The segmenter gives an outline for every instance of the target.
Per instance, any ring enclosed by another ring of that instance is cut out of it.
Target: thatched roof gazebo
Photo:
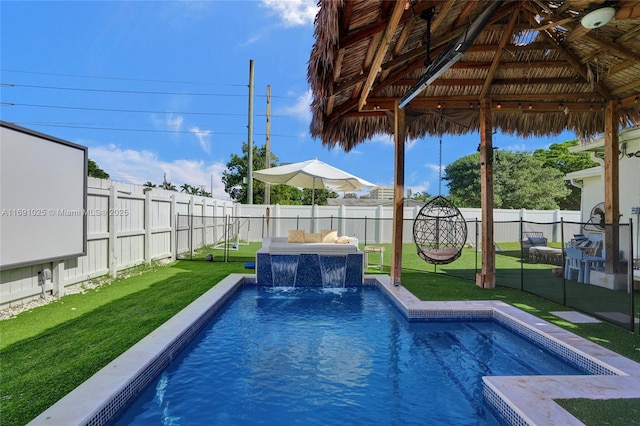
[[[618,222],[618,129],[640,123],[640,0],[567,0],[408,0],[392,1],[370,0],[321,0],[315,28],[315,41],[309,61],[308,78],[313,92],[311,133],[329,147],[340,146],[347,151],[379,133],[394,134],[396,147],[395,174],[393,282],[400,283],[404,179],[404,144],[407,139],[442,133],[458,135],[479,131],[482,179],[482,247],[493,247],[492,133],[496,130],[525,137],[555,135],[569,129],[584,138],[605,133],[606,222]],[[483,250],[482,272],[476,277],[479,286],[492,288],[495,284],[495,255],[492,250]],[[618,235],[614,232],[606,237],[608,265],[617,265]]]

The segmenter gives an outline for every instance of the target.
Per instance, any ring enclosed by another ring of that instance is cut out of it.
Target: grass
[[[81,294],[71,295],[45,306],[22,313],[14,318],[0,322],[0,358],[3,364],[0,379],[0,425],[24,425],[210,288],[230,273],[246,273],[243,262],[253,261],[257,245],[252,243],[229,253],[233,262],[225,263],[216,260],[222,258],[221,251],[215,251],[216,262],[180,261],[168,266],[143,268],[128,272],[129,276]],[[571,324],[549,313],[568,308],[512,288],[499,287],[492,290],[481,290],[471,281],[458,278],[451,274],[472,276],[476,272],[474,251],[465,251],[462,258],[447,267],[438,267],[439,273],[433,273],[433,267],[419,260],[411,246],[404,249],[402,283],[419,298],[425,300],[501,300],[547,320],[636,361],[640,362],[640,337],[608,323],[590,324]],[[637,423],[640,400],[608,401],[569,400],[561,401],[587,425],[599,424],[601,413],[609,409],[608,424],[632,425]],[[519,259],[500,256],[501,267],[520,271]],[[531,271],[540,271],[548,278],[549,266],[537,265]],[[390,247],[386,249],[385,270],[387,274],[391,251]],[[205,250],[193,257],[201,260],[210,251]],[[369,268],[366,273],[378,273],[378,268]],[[372,257],[369,263],[375,263],[379,260]]]

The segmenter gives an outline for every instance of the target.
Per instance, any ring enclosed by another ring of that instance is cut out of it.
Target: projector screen
[[[85,147],[4,122],[0,123],[0,269],[7,269],[86,255],[86,208],[88,151]]]

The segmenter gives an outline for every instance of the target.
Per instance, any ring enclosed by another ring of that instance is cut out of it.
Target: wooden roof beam
[[[636,79],[636,80],[630,82],[624,85],[617,88],[611,92],[613,95],[617,95],[636,88],[640,87],[640,79]]]
[[[358,109],[361,110],[363,105],[364,105],[378,73],[388,49],[391,43],[400,20],[404,12],[404,2],[398,1],[394,3],[393,10],[379,48],[374,58],[366,80],[363,86],[358,103]]]
[[[389,19],[381,16],[377,22],[367,25],[349,34],[345,34],[344,37],[340,37],[338,44],[340,48],[348,48],[372,36],[377,33],[381,33],[388,27]],[[433,1],[435,2],[421,3],[412,7],[413,13],[419,15],[421,11],[440,3],[440,1]],[[407,13],[400,18],[399,25],[409,20],[414,20],[414,17],[412,13]],[[386,7],[390,7],[394,2],[388,2]],[[405,2],[400,0],[404,7]]]
[[[577,95],[570,97],[562,97],[552,94],[529,94],[497,96],[492,96],[493,101],[505,104],[512,104],[517,106],[518,102],[523,105],[523,109],[530,104],[550,106],[557,110],[561,104],[566,106],[577,105],[584,105],[587,107],[582,110],[596,110],[606,102],[602,97],[594,93],[583,95]],[[439,104],[444,108],[467,108],[472,104],[479,102],[479,97],[476,95],[461,95],[448,97],[428,96],[417,97],[410,103],[411,109],[427,109],[434,108]],[[371,97],[365,108],[367,110],[391,109],[396,98],[392,97]],[[628,103],[635,100],[632,96],[625,101]]]
[[[548,30],[539,33],[542,34],[555,45],[562,55],[567,61],[585,80],[590,81],[586,67],[582,64],[577,56],[558,41]],[[611,99],[612,95],[606,87],[601,81],[596,81],[592,83],[597,92],[606,99]],[[531,15],[529,19],[535,22],[535,21]]]
[[[589,34],[584,36],[584,39],[595,45],[610,51],[614,52],[618,55],[625,58],[640,62],[640,55],[634,53],[632,49],[626,46],[621,43],[616,43],[603,39],[596,38]]]
[[[477,0],[469,0],[471,1],[467,1],[464,7],[461,11],[460,13],[453,22],[451,26],[452,28],[456,28],[460,26],[465,21],[468,19],[470,11],[471,11],[477,2]]]
[[[404,26],[400,35],[397,40],[392,53],[392,57],[398,56],[404,48],[407,41],[415,25],[415,20],[407,20]],[[385,80],[388,76],[390,72],[389,68],[385,69],[384,64],[382,65],[383,70],[380,76],[380,81]]]
[[[514,10],[512,17],[504,30],[492,63],[480,94],[480,98],[486,97],[496,72],[506,45],[511,39],[513,32],[513,28],[519,16],[520,9],[519,7]]]
[[[353,90],[352,98],[357,98],[361,92],[362,86],[365,80],[367,75],[365,69],[371,71],[371,65],[373,61],[380,39],[382,35],[378,33],[372,37],[371,42],[370,42],[366,53],[364,59],[361,72],[360,74],[362,78],[357,81]]]
[[[542,85],[565,84],[574,84],[578,81],[575,77],[554,78],[512,78],[494,79],[491,86],[520,85],[530,84],[533,85],[538,84]],[[430,86],[443,86],[447,87],[452,86],[483,86],[487,79],[445,79],[441,78],[433,82]],[[402,79],[394,81],[394,85],[405,86],[410,86],[415,83],[415,79]],[[584,85],[589,83],[580,79],[580,80]]]

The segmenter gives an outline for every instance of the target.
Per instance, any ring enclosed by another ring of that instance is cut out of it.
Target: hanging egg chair
[[[467,225],[459,209],[449,200],[441,195],[442,175],[442,161],[443,145],[442,141],[443,127],[443,112],[442,108],[439,112],[440,125],[439,138],[439,195],[423,206],[414,220],[413,229],[413,234],[418,256],[427,262],[436,265],[448,264],[459,258],[466,242],[467,236]]]
[[[467,238],[467,225],[461,213],[455,205],[446,198],[439,195],[428,202],[419,212],[414,221],[413,228],[413,234],[418,256],[427,262],[435,265],[451,263],[460,257]]]

